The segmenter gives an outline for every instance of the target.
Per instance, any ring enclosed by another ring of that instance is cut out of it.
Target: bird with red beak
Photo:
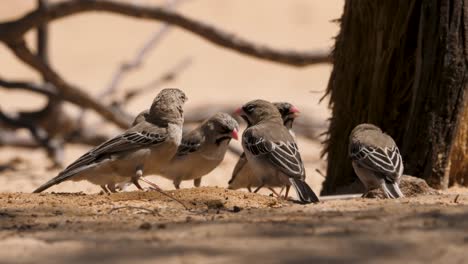
[[[242,144],[246,159],[256,179],[259,183],[259,187],[255,191],[263,187],[267,187],[279,196],[271,187],[286,187],[286,198],[291,184],[297,192],[300,202],[305,203],[318,202],[319,199],[310,187],[305,181],[305,169],[296,143],[293,137],[285,126],[280,112],[274,104],[264,100],[255,100],[249,102],[236,110],[236,114],[238,114],[248,123],[249,127],[243,132],[242,139]],[[297,109],[295,109],[293,115],[297,114]]]
[[[229,144],[232,139],[238,140],[238,136],[239,126],[236,120],[228,114],[224,113],[217,113],[203,122],[203,123],[193,130],[183,135],[182,141],[175,155],[167,166],[161,169],[160,175],[173,181],[175,188],[179,189],[182,181],[190,180],[194,180],[194,186],[199,187],[201,183],[201,178],[215,169],[223,160]]]
[[[235,166],[233,171],[232,176],[228,183],[228,189],[232,189],[234,190],[242,188],[246,188],[252,193],[252,188],[256,188],[260,187],[261,183],[254,174],[245,156],[245,153],[242,153],[238,161]],[[283,121],[284,126],[288,129],[290,134],[294,137],[296,136],[292,130],[293,123],[295,119],[299,116],[300,112],[298,108],[290,103],[286,102],[274,102],[273,105],[275,105],[279,112]],[[241,110],[236,111],[240,114]],[[281,193],[283,189],[279,192]]]

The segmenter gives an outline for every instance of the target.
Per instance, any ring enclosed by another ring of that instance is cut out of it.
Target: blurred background
[[[316,170],[326,172],[325,161],[320,158],[321,147],[319,134],[325,130],[330,114],[326,97],[321,103],[331,70],[331,64],[319,64],[301,68],[292,67],[252,58],[211,44],[192,34],[172,26],[170,31],[161,39],[155,48],[144,57],[144,64],[136,70],[128,74],[119,82],[116,98],[132,88],[150,83],[183,61],[190,60],[190,64],[177,74],[176,78],[134,98],[124,109],[131,114],[135,115],[149,106],[152,100],[161,88],[174,87],[183,89],[189,98],[185,111],[189,113],[211,105],[238,106],[250,100],[260,98],[272,101],[287,101],[297,106],[304,115],[298,119],[307,117],[314,127],[315,140],[299,137],[298,143],[306,165],[307,179],[315,191],[319,192],[323,178]],[[245,1],[227,0],[223,1],[197,0],[181,1],[174,9],[187,16],[235,34],[255,43],[264,44],[272,48],[303,51],[330,50],[339,28],[333,20],[341,16],[344,0]],[[131,60],[149,38],[161,28],[161,23],[141,20],[102,13],[89,12],[54,21],[50,25],[49,47],[50,63],[65,80],[96,96],[110,85],[115,72],[124,61]],[[0,164],[14,164],[14,170],[4,170],[0,179],[0,192],[29,192],[58,173],[60,169],[49,169],[51,164],[45,152],[39,148],[35,150],[4,146],[0,148]],[[0,104],[3,109],[12,112],[39,109],[46,103],[46,98],[27,92],[0,90]],[[23,79],[40,82],[40,77],[27,66],[16,59],[3,44],[0,48],[0,78]],[[17,18],[34,9],[37,1],[30,0],[14,1],[0,1],[0,20],[5,21]],[[237,158],[234,154],[228,153],[222,165],[202,180],[202,185],[226,186]],[[50,191],[67,192],[77,191],[96,192],[100,189],[85,182],[59,184]],[[64,165],[70,163],[91,147],[85,145],[66,144]],[[96,127],[112,136],[119,131],[116,127],[102,121],[91,111],[87,112],[85,123],[102,123]],[[158,176],[152,180],[172,190],[172,183]],[[65,110],[76,116],[81,112],[76,107],[66,102]],[[159,5],[166,1],[128,1],[129,3]],[[35,33],[29,31],[27,38],[30,47],[34,48]],[[192,181],[182,182],[182,187],[192,187]]]

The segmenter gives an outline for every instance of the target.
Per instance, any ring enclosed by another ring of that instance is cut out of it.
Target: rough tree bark
[[[453,186],[457,184],[463,186],[468,186],[468,100],[465,100],[464,112],[463,113],[460,121],[460,125],[458,129],[454,147],[453,147],[450,158],[450,181],[449,185]]]
[[[330,105],[332,109],[332,118],[324,151],[328,156],[328,167],[327,176],[322,193],[329,194],[340,192],[356,180],[347,152],[348,136],[353,127],[362,122],[375,123],[396,140],[403,155],[405,166],[405,173],[424,178],[432,187],[443,188],[448,187],[449,156],[467,92],[467,58],[468,0],[388,0],[384,1],[366,0],[347,0],[341,20],[341,30],[337,37],[333,56],[334,66],[327,91],[330,96]]]

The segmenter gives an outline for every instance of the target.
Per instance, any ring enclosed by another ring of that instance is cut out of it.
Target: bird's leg
[[[174,179],[173,183],[175,188],[178,189],[180,189],[180,185],[181,181],[180,179]]]
[[[105,185],[100,185],[100,186],[104,192],[104,193],[109,194],[110,194],[110,192]]]
[[[187,211],[188,209],[182,202],[171,195],[163,191],[160,187],[153,183],[149,181],[142,177],[141,176],[140,180],[150,185],[153,189],[177,202],[183,206]]]
[[[290,186],[286,186],[286,189],[284,198],[287,200],[288,199],[288,195],[290,188]]]
[[[115,189],[116,185],[114,184],[107,184],[106,186],[108,190],[112,193],[117,193],[116,188]]]
[[[285,189],[284,185],[280,190],[279,194],[281,195]]]
[[[251,186],[248,186],[247,189],[251,194],[252,192]]]
[[[144,190],[143,189],[137,180],[142,179],[143,174],[143,170],[142,168],[138,168],[136,171],[135,175],[131,178],[131,182],[140,190]]]
[[[254,190],[253,192],[256,193],[262,188],[264,187],[264,184],[261,185]]]
[[[196,178],[198,179],[194,179],[194,186],[196,187],[200,187],[201,185],[201,178]]]
[[[281,198],[281,195],[272,188],[270,187],[268,187],[269,190],[273,192],[273,193],[277,198]]]

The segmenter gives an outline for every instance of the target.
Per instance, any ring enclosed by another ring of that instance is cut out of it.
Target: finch
[[[181,144],[178,149],[176,154],[172,159],[169,164],[162,169],[160,175],[173,181],[175,188],[179,189],[181,181],[190,180],[194,180],[194,186],[199,187],[201,183],[201,178],[216,168],[223,160],[231,139],[238,140],[238,132],[239,126],[236,120],[228,114],[224,113],[217,113],[205,121],[193,130],[183,136]]]
[[[233,170],[232,177],[228,183],[229,184],[228,189],[232,189],[247,188],[251,192],[251,187],[259,187],[261,183],[259,181],[255,176],[253,172],[248,163],[244,153],[242,153],[240,157]],[[279,111],[281,115],[283,121],[283,125],[287,128],[293,137],[295,136],[292,130],[292,126],[295,119],[299,114],[300,111],[293,105],[289,103],[285,102],[277,102],[273,103]]]
[[[370,190],[381,188],[387,198],[394,198],[405,197],[398,186],[403,170],[403,162],[398,147],[392,138],[388,135],[384,133],[377,126],[370,124],[360,124],[353,129],[349,138],[349,155],[352,161],[352,165],[356,174],[364,185],[367,191],[364,195],[364,198]]]
[[[247,122],[250,126],[244,132],[242,136],[242,144],[247,161],[253,172],[260,182],[260,185],[256,191],[263,186],[268,187],[286,187],[286,193],[285,197],[287,197],[290,186],[293,185],[301,202],[304,203],[319,202],[318,198],[311,188],[305,183],[305,169],[296,143],[293,137],[283,123],[280,112],[272,103],[264,100],[255,100],[249,102],[237,110],[236,113],[240,114]]]
[[[145,118],[121,134],[90,150],[66,168],[55,177],[36,189],[33,193],[38,193],[64,181],[70,180],[75,181],[86,180],[101,187],[105,191],[115,192],[114,186],[118,183],[131,182],[141,189],[138,181],[143,175],[158,173],[160,168],[166,165],[175,154],[182,138],[183,106],[187,99],[185,93],[178,89],[163,89],[155,98]],[[112,189],[108,190],[106,186]]]

